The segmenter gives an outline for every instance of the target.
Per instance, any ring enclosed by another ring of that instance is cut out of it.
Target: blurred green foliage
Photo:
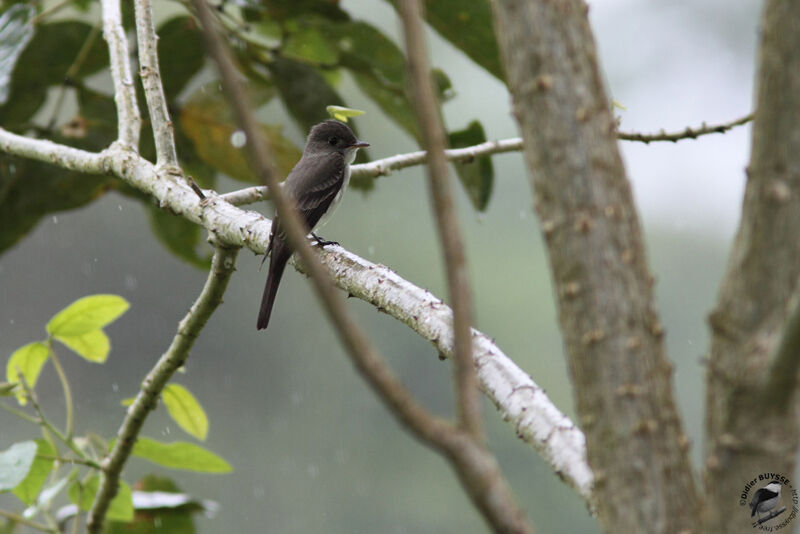
[[[338,87],[343,74],[349,75],[367,98],[371,99],[392,122],[417,140],[419,135],[408,94],[403,52],[394,41],[368,22],[355,19],[336,2],[311,0],[244,0],[237,2],[223,2],[213,11],[233,48],[255,104],[261,109],[278,97],[280,105],[303,132],[328,117],[328,105],[360,107],[350,94],[345,99]],[[0,126],[13,132],[46,139],[92,151],[102,150],[116,139],[117,120],[112,93],[96,89],[108,70],[108,55],[98,21],[85,23],[89,2],[74,1],[76,20],[35,19],[43,6],[4,2],[0,18],[0,28],[8,37],[0,45],[5,60],[0,62]],[[216,80],[199,86],[194,81],[209,77],[201,32],[189,10],[158,25],[159,57],[164,88],[175,129],[179,158],[184,169],[204,187],[213,187],[219,172],[243,183],[257,183],[240,148],[230,138],[237,128]],[[150,201],[114,179],[102,176],[87,176],[0,153],[0,254],[19,241],[47,214],[84,206],[114,188],[146,203]],[[497,78],[501,77],[488,0],[464,3],[451,1],[427,1],[428,19],[433,28]],[[198,251],[204,239],[199,228],[148,205],[153,233],[173,254],[200,268],[208,267],[208,255]],[[490,158],[480,158],[476,164],[459,164],[455,168],[476,210],[485,211],[492,193],[493,169]],[[262,127],[273,148],[281,174],[286,175],[300,156],[301,148],[282,135],[282,119],[275,117]],[[475,121],[465,130],[450,133],[450,141],[457,147],[486,140],[481,125]],[[434,69],[433,74],[443,103],[457,91],[443,70]],[[139,153],[152,161],[154,154],[152,135],[145,119]],[[78,107],[73,117],[63,117],[62,107],[74,95]],[[368,190],[374,187],[373,178],[361,177],[353,179],[353,187]],[[130,28],[133,21],[129,3],[123,3],[124,23]],[[146,120],[143,92],[137,83],[138,102]],[[368,152],[361,150],[357,162],[368,160]]]

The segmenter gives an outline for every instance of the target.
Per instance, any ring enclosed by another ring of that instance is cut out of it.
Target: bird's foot
[[[320,238],[319,236],[312,232],[311,235],[314,241],[315,246],[324,247],[328,245],[338,245],[340,244],[336,241],[331,241]]]

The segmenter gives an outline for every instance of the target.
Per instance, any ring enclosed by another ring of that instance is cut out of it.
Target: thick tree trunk
[[[707,438],[705,482],[708,508],[706,529],[710,532],[752,532],[750,510],[746,505],[757,489],[767,484],[768,480],[757,481],[744,498],[745,484],[764,473],[775,473],[793,479],[798,441],[799,404],[795,392],[797,384],[797,349],[792,357],[796,363],[775,370],[774,359],[789,312],[790,298],[800,276],[800,1],[772,0],[767,3],[761,28],[762,36],[757,79],[757,97],[751,157],[741,223],[721,287],[717,306],[710,318],[713,334],[708,372],[707,407]],[[785,495],[783,503],[791,508],[791,500]],[[792,373],[782,381],[778,374]]]
[[[603,86],[585,3],[579,0],[493,0],[496,28],[514,108],[524,140],[523,145],[550,258],[562,332],[565,341],[581,425],[587,436],[589,461],[595,473],[595,500],[602,527],[609,532],[648,532],[671,533],[700,530],[700,511],[687,452],[688,446],[672,396],[671,367],[665,356],[662,327],[654,308],[652,286],[641,231],[615,137],[615,124]]]

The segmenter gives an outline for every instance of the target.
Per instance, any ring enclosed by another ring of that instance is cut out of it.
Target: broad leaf
[[[181,385],[172,383],[167,385],[162,392],[161,397],[172,419],[184,430],[191,435],[201,440],[205,440],[208,432],[208,419],[205,412],[200,404],[194,396],[188,389]]]
[[[306,64],[288,59],[277,58],[267,66],[273,75],[276,86],[289,112],[305,132],[309,131],[314,125],[327,119],[328,115],[326,109],[328,105],[345,106],[344,101],[328,84],[323,76],[314,68]]]
[[[34,34],[34,26],[28,22],[37,13],[33,6],[18,4],[11,7],[0,16],[0,104],[6,103],[9,93],[12,73],[20,55]]]
[[[211,452],[195,444],[184,442],[163,443],[147,438],[139,437],[133,449],[133,455],[143,458],[162,466],[169,468],[211,473],[224,473],[232,471],[232,467],[225,460]]]
[[[16,129],[34,115],[45,100],[49,86],[61,84],[70,67],[74,62],[92,32],[92,28],[89,24],[72,20],[38,25],[35,35],[22,52],[13,73],[8,101],[0,109],[0,122],[6,129]],[[75,76],[75,80],[80,80],[108,65],[107,48],[100,34],[96,32],[92,41]]]
[[[207,87],[203,87],[192,95],[180,113],[180,127],[183,133],[193,144],[197,154],[203,161],[220,171],[235,179],[251,183],[259,183],[247,161],[244,148],[233,145],[233,136],[238,130],[226,100],[219,90]],[[262,125],[262,131],[269,142],[276,159],[275,163],[280,174],[286,176],[294,165],[300,158],[301,152],[294,144],[282,135],[280,126],[270,125]],[[273,88],[265,88],[260,100],[265,101],[274,94]]]
[[[187,83],[203,68],[205,61],[205,48],[202,35],[193,17],[177,17],[169,20],[161,25],[157,30],[160,68],[164,90],[168,102],[173,102],[178,96]]]
[[[49,349],[43,342],[33,342],[18,349],[12,354],[7,363],[6,370],[6,381],[13,383],[20,382],[19,374],[23,375],[27,383],[31,388],[35,387],[37,381],[42,368],[49,356]],[[20,404],[26,404],[27,400],[24,391],[18,389],[16,394]]]
[[[443,37],[465,53],[475,62],[499,79],[503,80],[503,73],[499,55],[499,50],[493,28],[493,18],[489,0],[471,0],[467,2],[459,0],[425,0],[425,17],[428,23]],[[394,5],[398,0],[390,0]]]
[[[54,456],[58,453],[47,440],[41,439],[34,440],[37,447],[36,452],[36,456],[28,473],[24,480],[14,488],[13,493],[27,505],[32,505],[36,500],[46,480],[53,468],[54,459],[41,457],[38,455],[50,456]]]
[[[105,363],[110,350],[110,340],[103,330],[98,329],[86,332],[82,334],[70,336],[62,335],[55,335],[54,337],[79,355],[88,360],[95,363]]]
[[[10,448],[0,453],[0,491],[7,491],[13,489],[25,479],[29,472],[34,461],[37,449],[37,444],[33,441],[26,441],[13,444]]]
[[[289,25],[289,33],[281,50],[281,56],[317,65],[335,65],[339,59],[339,51],[334,43],[324,32],[320,25],[306,21],[294,22]]]
[[[484,211],[488,204],[493,188],[494,174],[491,156],[481,156],[470,162],[453,163],[461,183],[464,187],[474,207],[480,211]],[[485,142],[486,138],[483,128],[478,121],[472,121],[465,130],[449,133],[449,139],[451,148],[461,148]]]
[[[129,485],[123,481],[119,481],[119,490],[110,503],[106,516],[107,520],[130,521],[134,518],[134,512],[132,498],[132,491]],[[98,475],[93,475],[85,484],[75,481],[70,487],[68,491],[68,495],[71,501],[78,506],[80,510],[86,511],[90,510],[98,490],[99,486],[100,480]]]
[[[55,336],[78,336],[103,327],[115,320],[129,308],[129,304],[124,298],[117,295],[100,294],[80,298],[58,313],[51,319],[46,328],[48,333]]]

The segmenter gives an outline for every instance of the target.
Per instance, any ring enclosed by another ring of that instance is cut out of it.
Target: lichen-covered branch
[[[96,534],[102,531],[103,521],[111,501],[118,491],[119,479],[123,467],[130,455],[147,416],[156,407],[159,396],[174,373],[185,363],[196,338],[214,311],[222,301],[223,295],[234,269],[238,247],[230,248],[217,247],[213,257],[210,272],[203,289],[185,317],[179,323],[177,333],[169,347],[143,381],[142,386],[134,401],[129,408],[117,435],[114,445],[107,457],[102,460],[100,484],[87,519],[87,533]]]
[[[114,97],[117,110],[118,124],[118,142],[133,150],[137,150],[141,125],[141,119],[136,99],[136,94],[129,57],[128,43],[122,24],[122,19],[119,0],[102,0],[103,35],[108,45],[110,66],[114,87]]]
[[[160,73],[157,49],[157,39],[153,19],[152,8],[150,0],[134,0],[140,70],[140,76],[143,86],[153,132],[158,166],[178,167],[178,162],[172,123],[170,119]]]
[[[744,483],[764,471],[791,477],[794,473],[800,434],[800,400],[797,394],[797,364],[788,364],[787,359],[797,359],[797,351],[784,352],[781,346],[787,335],[796,336],[796,314],[791,314],[800,275],[800,92],[800,3],[768,0],[760,27],[761,38],[756,78],[757,92],[750,162],[740,225],[722,282],[716,307],[710,318],[712,333],[711,350],[707,374],[707,426],[705,480],[708,509],[706,532],[751,532],[750,524],[739,519],[738,503]],[[775,403],[770,391],[773,387],[787,388]]]
[[[185,184],[157,171],[156,166],[117,144],[98,154],[13,134],[0,128],[0,147],[7,153],[51,163],[81,172],[114,174],[136,188],[156,198],[161,206],[205,228],[222,243],[247,248],[260,254],[265,250],[271,226],[270,221],[258,213],[239,209],[212,195],[204,206]],[[591,493],[592,473],[587,464],[584,437],[580,429],[554,405],[540,387],[484,334],[474,330],[474,354],[480,387],[508,421],[519,437],[536,449],[571,486],[587,499]],[[386,266],[374,264],[337,246],[326,248],[318,253],[340,289],[371,304],[407,325],[420,336],[434,344],[438,352],[450,356],[453,349],[451,309],[434,295],[402,278]],[[302,270],[302,264],[295,262],[295,267]]]
[[[586,433],[589,461],[595,473],[594,495],[599,519],[604,531],[670,533],[697,530],[700,520],[700,509],[688,455],[688,440],[683,431],[672,392],[671,367],[665,356],[663,329],[657,315],[642,233],[615,137],[615,123],[603,85],[585,3],[581,0],[492,0],[496,30],[514,109],[523,137],[524,153],[546,242],[559,311],[559,321],[565,344],[582,429]]]

